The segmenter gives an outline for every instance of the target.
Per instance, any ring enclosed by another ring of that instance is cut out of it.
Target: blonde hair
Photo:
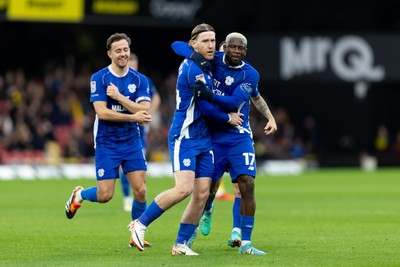
[[[230,41],[230,40],[234,38],[239,39],[243,42],[244,46],[247,47],[247,41],[246,37],[242,34],[237,32],[233,32],[231,33],[226,36],[225,42],[227,45]]]
[[[210,25],[205,23],[202,23],[194,27],[191,33],[191,37],[190,40],[195,40],[198,36],[201,33],[210,31],[215,32],[214,28]]]

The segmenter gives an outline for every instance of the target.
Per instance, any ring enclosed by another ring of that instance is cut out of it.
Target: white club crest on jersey
[[[244,83],[240,85],[241,89],[245,91],[246,92],[251,93],[252,89],[251,84],[249,83]]]
[[[91,91],[93,94],[96,90],[96,81],[91,81],[90,84]]]
[[[191,160],[187,158],[183,160],[183,163],[185,167],[187,167],[191,165]]]
[[[135,92],[137,87],[136,86],[135,84],[129,84],[128,87],[128,89],[130,93],[134,93]]]
[[[234,80],[234,78],[230,76],[227,76],[225,80],[225,84],[228,86],[231,86],[229,85],[233,84]]]
[[[105,170],[103,169],[99,169],[98,171],[98,175],[99,177],[103,177],[105,173]]]

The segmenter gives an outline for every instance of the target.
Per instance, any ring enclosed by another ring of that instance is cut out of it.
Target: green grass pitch
[[[237,248],[227,247],[227,241],[231,228],[231,202],[216,201],[212,229],[209,236],[199,235],[192,249],[201,255],[197,257],[172,256],[171,251],[179,225],[179,221],[187,201],[181,203],[171,209],[150,225],[145,238],[154,246],[142,252],[128,247],[129,235],[127,226],[130,221],[130,214],[123,211],[121,192],[118,182],[114,197],[111,202],[104,204],[85,202],[73,220],[68,220],[65,215],[64,206],[74,185],[88,187],[95,185],[95,181],[90,179],[74,180],[60,179],[56,180],[12,181],[0,181],[0,266],[225,266],[400,266],[400,169],[380,169],[372,174],[356,169],[326,169],[294,176],[273,176],[259,175],[256,180],[256,194],[257,206],[255,228],[253,232],[253,245],[269,253],[265,256],[238,255]],[[152,179],[148,178],[148,198],[150,202],[156,194],[173,185],[173,178]],[[231,191],[228,179],[224,178],[225,187]]]

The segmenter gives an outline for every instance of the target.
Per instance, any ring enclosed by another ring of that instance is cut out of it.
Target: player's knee
[[[99,204],[100,203],[104,203],[108,202],[112,199],[113,195],[113,193],[111,192],[104,192],[98,191],[98,196],[97,194]]]
[[[143,201],[147,198],[146,197],[147,192],[146,187],[144,187],[142,188],[133,190],[133,194],[135,198],[135,199]]]
[[[175,191],[179,199],[183,199],[187,197],[192,194],[193,190],[193,186],[187,185],[183,185],[178,187],[177,188],[176,186]]]
[[[245,194],[248,195],[254,195],[254,177],[253,177],[249,175],[240,175],[238,178],[239,187],[241,195],[244,196]]]

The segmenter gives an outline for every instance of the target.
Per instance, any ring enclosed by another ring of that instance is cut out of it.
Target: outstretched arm
[[[210,62],[206,60],[203,56],[192,49],[187,42],[179,41],[175,41],[171,46],[174,51],[177,55],[184,56],[184,57],[192,59],[196,64],[198,66],[205,72],[207,73],[207,72],[211,71],[211,66]]]

